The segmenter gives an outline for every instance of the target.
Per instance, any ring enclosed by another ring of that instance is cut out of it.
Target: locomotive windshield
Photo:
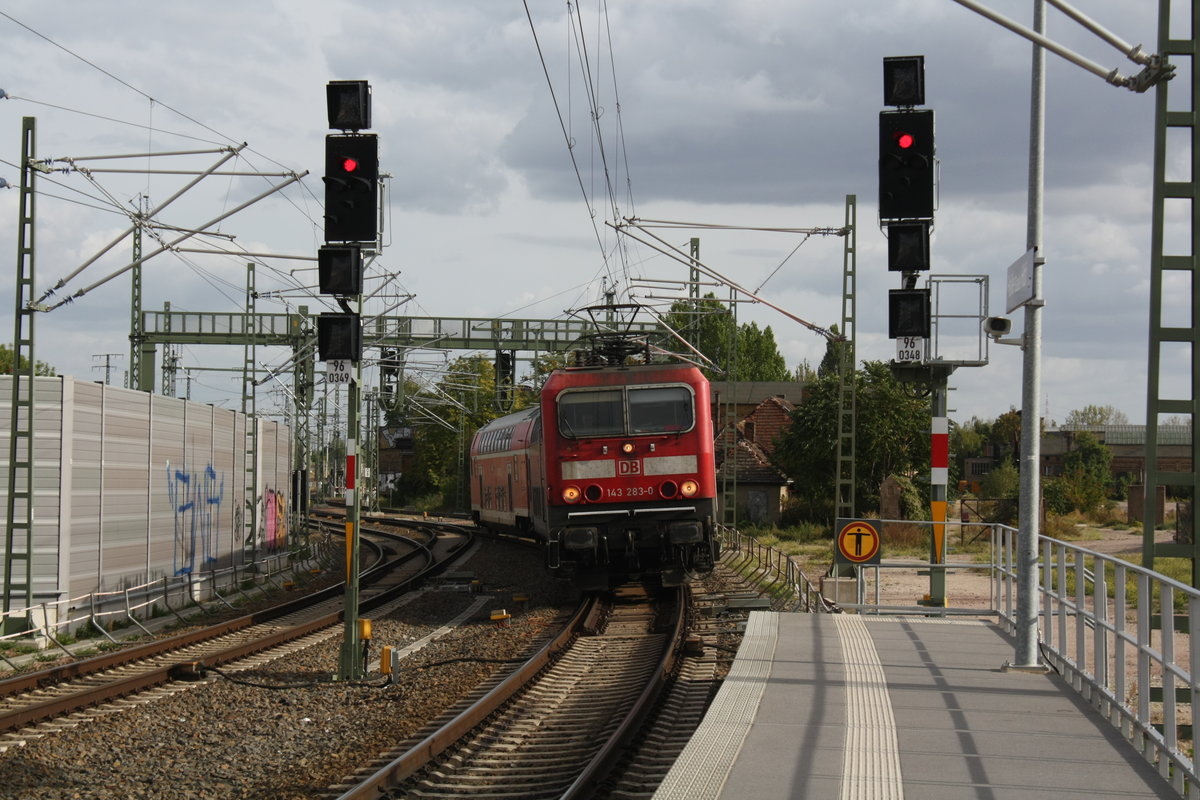
[[[564,393],[559,399],[558,405],[560,429],[565,435],[576,438],[585,437],[621,435],[624,431],[622,391],[618,390],[593,390]]]
[[[693,420],[691,394],[685,386],[672,387],[630,388],[628,398],[630,433],[653,433],[682,431],[691,428]]]
[[[689,430],[694,425],[694,413],[692,393],[686,385],[622,389],[573,390],[562,393],[558,399],[559,432],[571,438],[676,432]]]

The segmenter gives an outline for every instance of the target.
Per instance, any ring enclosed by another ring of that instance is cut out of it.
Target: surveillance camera
[[[993,338],[998,338],[1007,334],[1011,331],[1012,324],[1010,319],[1005,317],[987,317],[983,323],[983,328],[984,332]]]

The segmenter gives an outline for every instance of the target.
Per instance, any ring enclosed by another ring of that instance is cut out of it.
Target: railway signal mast
[[[954,366],[931,356],[931,289],[916,287],[919,274],[931,268],[930,239],[936,203],[935,119],[933,110],[916,108],[925,102],[923,56],[884,57],[884,104],[895,108],[879,112],[879,214],[888,239],[888,270],[901,273],[901,288],[889,291],[888,334],[898,344],[894,367],[900,372],[915,366],[928,368],[932,407],[931,444],[931,514],[930,591],[922,603],[933,606],[945,606],[945,543],[948,467],[948,422],[947,411],[948,377]]]
[[[331,81],[327,86],[328,127],[342,132],[326,135],[324,180],[325,188],[324,245],[318,251],[319,292],[334,296],[342,312],[323,312],[318,319],[318,348],[320,359],[326,363],[326,382],[349,384],[345,479],[346,493],[346,573],[344,611],[344,637],[339,663],[339,679],[354,680],[363,677],[364,667],[358,616],[359,598],[359,529],[361,498],[358,489],[358,421],[361,392],[363,249],[376,248],[379,230],[378,197],[378,136],[360,131],[371,126],[370,89],[367,80]]]
[[[924,103],[924,56],[884,58],[884,103],[897,109],[881,111],[879,117],[880,144],[879,163],[879,214],[888,239],[888,270],[902,273],[902,287],[889,293],[889,337],[898,340],[898,352],[908,350],[897,361],[922,361],[925,342],[930,334],[930,290],[916,288],[918,273],[930,269],[930,237],[933,221],[935,190],[934,111],[913,108]]]

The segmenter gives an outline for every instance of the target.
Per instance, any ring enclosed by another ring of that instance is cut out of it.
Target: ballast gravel
[[[504,665],[493,662],[520,659],[545,638],[561,606],[577,596],[571,585],[550,578],[535,551],[485,539],[470,560],[456,569],[472,571],[481,583],[481,594],[431,589],[372,624],[374,645],[402,648],[426,636],[464,612],[480,595],[491,597],[470,619],[401,661],[398,682],[386,686],[377,671],[356,685],[330,680],[338,667],[341,635],[253,670],[207,679],[186,690],[47,735],[0,753],[0,800],[152,800],[300,799],[319,796],[377,753],[394,748]],[[512,616],[508,627],[498,627],[489,616],[502,607]],[[528,595],[523,608],[513,602],[513,595]]]

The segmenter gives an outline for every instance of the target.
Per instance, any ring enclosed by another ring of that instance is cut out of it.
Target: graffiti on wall
[[[285,546],[287,541],[287,506],[285,493],[269,489],[265,493],[263,499],[263,510],[264,544],[267,549],[274,549]]]
[[[199,472],[189,471],[186,466],[173,469],[169,461],[166,465],[167,475],[167,492],[174,519],[174,544],[173,561],[174,575],[191,574],[196,568],[198,559],[203,564],[215,562],[219,552],[220,506],[224,497],[224,474],[218,475],[210,463]]]

